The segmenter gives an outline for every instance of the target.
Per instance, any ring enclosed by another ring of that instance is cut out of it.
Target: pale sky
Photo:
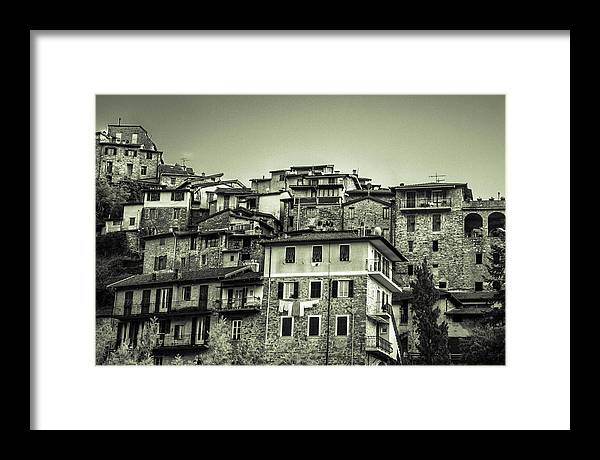
[[[406,96],[398,95],[364,96],[288,96],[226,95],[222,96],[182,95],[98,95],[97,99],[96,130],[104,130],[109,123],[136,124],[144,126],[160,150],[166,163],[181,163],[184,157],[197,174],[224,172],[227,179],[237,178],[249,186],[249,178],[268,176],[270,170],[287,168],[292,165],[334,164],[337,170],[348,173],[357,168],[360,175],[372,178],[374,183],[388,186],[431,181],[430,174],[445,174],[446,182],[467,182],[476,197],[488,198],[500,192],[505,197],[505,99],[503,95],[476,96]]]

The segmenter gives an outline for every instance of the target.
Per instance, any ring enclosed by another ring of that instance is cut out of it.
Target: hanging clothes
[[[293,303],[292,307],[291,316],[300,316],[300,303],[298,300],[294,300]]]
[[[308,308],[312,308],[319,303],[318,302],[317,300],[313,300],[311,301],[304,301],[300,302],[300,316],[304,316],[304,310]]]
[[[279,313],[288,312],[286,313],[291,314],[291,311],[293,303],[292,301],[288,301],[280,300],[279,303],[279,307],[278,309]]]

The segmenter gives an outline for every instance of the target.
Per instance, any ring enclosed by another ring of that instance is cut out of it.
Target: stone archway
[[[470,213],[465,216],[464,223],[464,228],[465,236],[470,237],[478,236],[482,236],[483,228],[483,220],[482,216],[476,213]]]

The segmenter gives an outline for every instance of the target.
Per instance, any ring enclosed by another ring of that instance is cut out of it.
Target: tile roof
[[[427,182],[425,183],[421,183],[395,186],[390,188],[391,190],[400,189],[428,188],[436,188],[434,187],[443,188],[448,188],[467,187],[467,183],[438,182]]]
[[[193,176],[194,174],[193,168],[182,165],[177,164],[173,165],[165,164],[161,164],[163,165],[159,165],[159,172],[162,174],[167,174],[180,175]]]
[[[470,315],[479,316],[488,314],[492,311],[492,307],[462,307],[460,308],[456,308],[446,311],[445,314],[450,316],[457,315]]]
[[[146,274],[134,275],[119,281],[112,283],[107,287],[119,288],[161,284],[172,283],[179,283],[203,280],[219,280],[227,275],[243,269],[245,271],[250,270],[250,267],[229,267],[225,268],[217,268],[193,271],[179,271],[177,278],[173,271]]]
[[[354,204],[367,199],[377,202],[386,206],[390,206],[392,202],[373,196],[366,195],[361,197],[360,197],[349,200],[342,204],[342,206],[346,206],[352,204]]]

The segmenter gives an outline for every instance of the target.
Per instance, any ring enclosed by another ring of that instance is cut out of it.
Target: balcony
[[[188,348],[199,347],[206,348],[208,343],[208,338],[198,338],[196,334],[181,334],[178,336],[159,333],[154,347],[158,349],[181,348]]]
[[[441,210],[446,209],[450,210],[452,203],[451,198],[433,198],[422,197],[418,198],[400,199],[399,202],[399,206],[401,210],[418,210],[437,209]]]
[[[365,351],[370,352],[383,357],[388,358],[393,351],[393,347],[391,343],[387,340],[382,337],[378,336],[367,336],[365,339]]]
[[[128,317],[164,315],[168,314],[172,316],[206,312],[207,313],[220,307],[220,300],[203,299],[201,302],[199,299],[191,299],[189,300],[172,300],[171,302],[161,305],[157,309],[155,302],[142,302],[140,303],[126,302],[123,307],[122,313],[117,313],[113,316],[120,317]]]
[[[382,285],[393,292],[401,292],[400,288],[391,278],[392,274],[391,267],[391,263],[386,259],[366,259],[365,268],[369,275],[371,276]]]
[[[261,297],[246,297],[244,298],[239,298],[227,300],[223,301],[217,309],[219,311],[259,311],[261,306]]]
[[[316,205],[337,204],[341,204],[342,197],[338,196],[331,196],[327,197],[298,197],[294,199],[294,205]]]

